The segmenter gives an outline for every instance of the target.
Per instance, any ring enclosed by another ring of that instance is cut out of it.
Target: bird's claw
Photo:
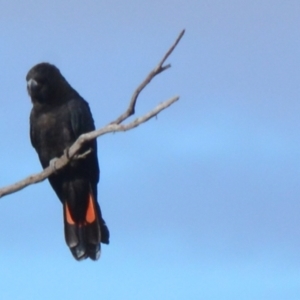
[[[86,158],[86,156],[92,152],[92,148],[89,148],[88,150],[83,153],[79,154],[77,154],[73,157],[78,160],[78,159],[82,159]]]
[[[69,147],[65,149],[64,150],[64,154],[68,160],[70,160],[69,151],[70,148]]]
[[[59,158],[54,158],[50,160],[49,164],[54,171],[55,172],[57,172],[56,163],[58,159]]]

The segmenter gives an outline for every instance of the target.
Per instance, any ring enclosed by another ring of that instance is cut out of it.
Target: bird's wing
[[[75,136],[75,138],[77,138],[82,134],[87,132],[92,131],[95,129],[94,121],[88,104],[85,100],[78,98],[74,98],[76,99],[73,99],[68,102],[68,106],[70,117],[72,129]]]
[[[33,147],[36,148],[35,132],[35,130],[33,125],[33,121],[34,115],[33,117],[33,112],[31,112],[30,119],[30,140]]]
[[[77,139],[81,134],[89,132],[95,130],[94,120],[93,119],[89,106],[87,102],[81,98],[74,98],[68,102],[68,107],[70,116],[71,126],[75,139]],[[100,173],[97,155],[97,143],[96,139],[85,145],[81,151],[81,154],[89,149],[93,151],[89,154],[85,160],[85,161],[88,166],[91,180],[95,185],[99,180],[99,171]]]

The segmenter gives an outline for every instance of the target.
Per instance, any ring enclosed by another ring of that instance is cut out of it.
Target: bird
[[[65,153],[81,134],[95,130],[94,122],[89,105],[67,81],[56,66],[47,62],[43,62],[31,67],[26,76],[27,90],[32,102],[32,107],[30,115],[30,140],[38,155],[42,167],[46,168],[51,162],[55,164],[55,158],[59,157]],[[64,234],[66,243],[75,259],[79,261],[88,258],[98,261],[101,251],[101,243],[109,244],[109,230],[103,218],[97,198],[97,185],[99,181],[100,171],[97,154],[97,141],[93,140],[86,143],[79,153],[89,153],[80,159],[72,159],[66,167],[51,174],[48,179],[52,187],[63,206]]]

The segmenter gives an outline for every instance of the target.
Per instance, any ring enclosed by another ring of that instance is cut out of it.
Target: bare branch
[[[55,160],[55,168],[52,163],[40,173],[32,175],[14,184],[0,189],[0,198],[6,195],[19,191],[29,185],[40,182],[44,180],[54,173],[65,167],[72,159],[82,159],[91,152],[89,148],[85,153],[78,154],[83,145],[83,144],[107,133],[125,131],[132,129],[146,122],[152,118],[157,116],[160,112],[168,107],[178,100],[180,100],[178,96],[172,98],[160,104],[151,111],[127,124],[119,124],[134,114],[135,105],[139,94],[150,81],[158,74],[170,67],[170,65],[163,66],[163,64],[168,57],[177,45],[184,34],[184,29],[178,37],[175,42],[165,55],[156,68],[150,72],[146,78],[134,92],[127,111],[124,113],[114,121],[102,128],[88,133],[82,134],[68,150],[69,151],[64,151],[63,155]]]
[[[178,37],[174,43],[171,47],[167,52],[159,64],[158,67],[161,68],[163,64],[173,51],[177,45],[179,43],[185,32],[185,30],[182,30]],[[171,67],[171,65],[167,65],[167,66],[164,67],[167,68]]]
[[[91,147],[90,149],[89,149],[83,153],[81,154],[77,154],[73,157],[77,160],[78,159],[85,159],[92,151]]]
[[[115,121],[111,122],[111,124],[119,124],[129,117],[135,113],[135,107],[137,99],[140,93],[151,81],[155,76],[166,70],[172,66],[169,64],[165,66],[163,66],[164,63],[173,51],[181,39],[185,32],[185,30],[182,30],[181,32],[174,43],[166,53],[163,58],[159,63],[147,76],[144,80],[137,88],[134,92],[131,99],[129,106],[126,112],[119,116]]]
[[[160,104],[154,109],[143,116],[138,118],[131,122],[125,125],[119,124],[110,124],[98,130],[83,134],[82,134],[70,148],[68,152],[68,157],[66,153],[59,158],[55,162],[55,169],[51,164],[40,173],[30,176],[14,184],[0,189],[0,198],[6,195],[13,193],[22,189],[29,185],[40,182],[44,180],[54,173],[65,167],[72,158],[74,158],[83,145],[85,143],[98,137],[108,133],[115,132],[126,131],[134,128],[154,117],[163,110],[171,105],[179,99],[179,97],[174,97],[169,100],[164,102]],[[82,155],[79,154],[78,159],[82,159]],[[89,150],[83,154],[84,155],[88,155]]]

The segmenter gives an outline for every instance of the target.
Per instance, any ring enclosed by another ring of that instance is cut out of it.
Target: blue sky
[[[156,77],[141,95],[136,108],[136,115],[142,115],[160,102],[178,94],[181,100],[149,122],[129,132],[105,136],[98,139],[101,173],[99,199],[111,233],[111,244],[103,247],[101,259],[97,263],[90,261],[76,262],[64,243],[61,205],[46,181],[0,199],[0,299],[124,299],[275,300],[300,298],[300,203],[299,119],[300,111],[300,40],[299,1],[247,1],[196,0],[110,1],[0,1],[0,82],[0,109],[1,162],[0,185],[5,186],[40,170],[38,159],[30,144],[28,122],[31,104],[26,92],[25,75],[35,63],[46,61],[57,65],[70,83],[90,104],[97,127],[104,126],[124,111],[135,88],[158,62],[182,29],[186,28],[186,34],[168,61],[173,68]]]

